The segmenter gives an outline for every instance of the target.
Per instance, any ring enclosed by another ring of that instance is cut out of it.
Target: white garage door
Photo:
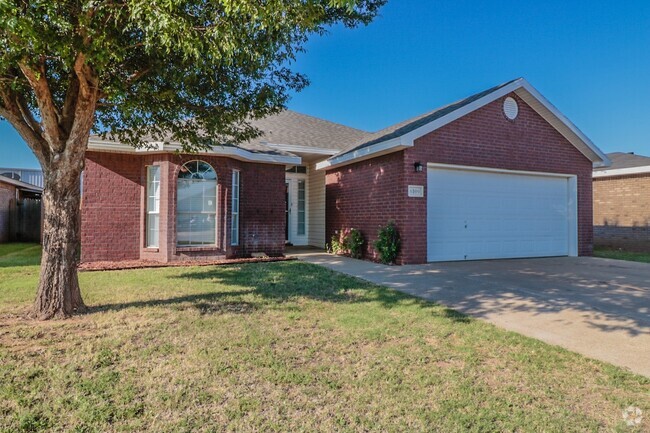
[[[575,177],[536,175],[512,172],[471,170],[436,166],[428,168],[427,201],[427,244],[429,261],[445,261],[577,255],[576,199]]]

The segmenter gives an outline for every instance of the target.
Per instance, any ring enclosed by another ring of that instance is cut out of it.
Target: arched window
[[[211,165],[202,161],[190,161],[182,166],[177,181],[177,217],[176,222],[177,244],[181,246],[191,246],[212,245],[216,244],[216,214],[217,192],[217,175]]]

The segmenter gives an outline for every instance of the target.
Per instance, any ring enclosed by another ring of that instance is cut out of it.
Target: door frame
[[[522,175],[527,176],[563,178],[567,179],[567,190],[568,194],[567,198],[568,220],[568,256],[573,257],[578,257],[578,198],[577,175],[564,173],[541,172],[520,170],[513,170],[485,167],[460,165],[437,163],[427,163],[427,187],[428,187],[429,169],[439,169],[465,171],[474,171],[501,174]],[[428,247],[429,225],[429,214],[433,203],[429,203],[429,193],[427,188],[425,195],[427,201],[426,210],[425,221],[427,228],[427,261],[430,261]]]
[[[309,235],[309,183],[307,174],[299,173],[285,173],[285,182],[288,192],[288,205],[289,209],[286,214],[288,219],[288,237],[287,241],[293,245],[298,246],[304,246],[308,245]],[[304,181],[305,189],[305,235],[298,235],[298,181]]]

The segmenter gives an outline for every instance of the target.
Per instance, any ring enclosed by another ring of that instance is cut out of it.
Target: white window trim
[[[146,248],[159,248],[160,242],[160,189],[162,181],[160,177],[161,170],[159,165],[148,165],[146,168],[147,175],[146,192],[146,201],[145,212],[146,216],[145,221],[145,242]],[[158,181],[158,188],[157,190],[158,194],[156,198],[158,206],[155,211],[149,210],[150,188],[152,182],[151,175],[151,171],[154,167],[158,171],[159,176]],[[149,215],[158,215],[158,240],[157,244],[151,244],[149,238],[150,227],[149,226]]]
[[[190,160],[181,165],[184,166],[192,162],[196,162],[208,164],[215,173],[216,177],[215,181],[216,185],[216,196],[214,197],[217,204],[214,212],[204,211],[178,211],[178,186],[179,178],[177,174],[176,179],[176,187],[175,208],[176,218],[175,229],[177,234],[178,228],[178,215],[183,214],[212,215],[214,216],[215,237],[215,242],[211,244],[178,244],[178,236],[176,233],[176,249],[185,251],[218,248],[218,238],[219,234],[218,229],[218,220],[219,210],[218,205],[219,177],[213,165],[204,160],[198,159]],[[196,182],[208,182],[208,180],[200,179],[191,179]]]
[[[310,234],[310,200],[311,182],[309,176],[309,172],[310,168],[308,168],[308,173],[285,173],[285,181],[291,185],[289,187],[292,191],[295,187],[295,197],[290,193],[291,209],[289,225],[289,241],[298,246],[308,245],[308,241]],[[305,235],[297,235],[298,221],[297,203],[298,197],[298,189],[297,182],[300,180],[305,180]]]
[[[241,179],[240,170],[233,170],[232,174],[231,195],[231,246],[239,246],[240,236],[239,230],[240,228],[240,215]],[[235,199],[236,201],[236,208],[235,205]],[[235,185],[237,186],[235,191]]]
[[[307,227],[307,177],[303,178],[298,178],[296,185],[297,202],[296,213],[296,232],[298,237],[304,237],[308,236]],[[303,192],[304,196],[303,201],[303,207],[302,214],[304,219],[303,224],[304,233],[300,233],[300,213],[301,215],[300,206],[300,187],[301,181],[303,186]]]

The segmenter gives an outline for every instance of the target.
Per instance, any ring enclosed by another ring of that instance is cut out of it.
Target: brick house
[[[178,143],[154,144],[154,150],[138,151],[119,143],[91,138],[83,181],[82,234],[82,261],[145,259],[168,261],[203,257],[244,256],[256,252],[282,255],[286,244],[323,247],[337,229],[359,227],[367,240],[367,258],[376,258],[373,245],[378,227],[394,219],[403,238],[399,263],[497,258],[587,255],[592,253],[592,168],[609,163],[605,155],[526,81],[517,79],[380,131],[369,133],[290,111],[261,120],[256,126],[263,132],[259,139],[239,145],[215,146],[211,151],[193,155],[177,154]]]
[[[645,251],[650,251],[650,157],[626,153],[616,152],[607,155],[612,163],[610,167],[594,169],[593,175],[594,207],[594,237],[595,245]]]

